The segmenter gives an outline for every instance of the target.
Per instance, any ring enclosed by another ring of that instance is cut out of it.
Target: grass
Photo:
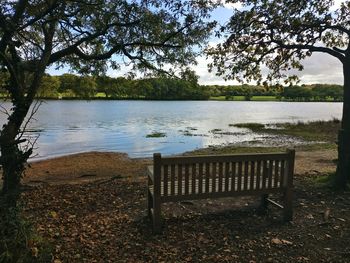
[[[213,129],[209,131],[212,133],[217,133],[222,131],[222,129]]]
[[[335,143],[337,139],[337,134],[340,127],[340,120],[335,119],[328,121],[317,121],[305,122],[289,123],[285,123],[270,125],[266,125],[258,123],[248,123],[230,124],[230,126],[234,126],[240,128],[246,128],[250,129],[254,132],[260,132],[274,134],[287,135],[297,137],[311,142],[318,141],[322,141],[330,143]]]
[[[318,187],[329,187],[330,185],[334,185],[335,175],[335,173],[328,173],[330,174],[325,174],[315,177],[311,177],[311,183]]]
[[[323,174],[309,178],[308,183],[309,183],[315,187],[318,188],[327,188],[331,190],[334,194],[334,192],[339,193],[344,191],[344,188],[340,188],[336,186],[336,173],[334,172],[330,173]],[[348,191],[350,188],[350,183],[347,183],[346,187]]]
[[[150,134],[148,134],[147,133],[146,138],[159,138],[168,136],[165,134],[167,133],[158,132],[154,132]]]
[[[224,101],[246,101],[245,96],[233,96],[233,100],[226,100],[226,97],[224,96],[213,96],[209,98],[209,100]],[[279,101],[276,96],[252,96],[250,101]]]
[[[316,121],[308,122],[288,123],[276,124],[272,126],[258,123],[230,124],[231,127],[248,128],[255,132],[282,135],[287,135],[297,137],[309,142],[309,144],[300,145],[293,147],[299,151],[335,150],[337,149],[336,139],[338,131],[340,127],[340,121],[336,119],[329,121]],[[254,147],[233,146],[230,145],[226,146],[214,146],[202,149],[198,149],[184,154],[206,155],[211,154],[224,154],[247,153],[279,152],[284,151],[286,147]]]
[[[265,127],[265,125],[260,123],[239,123],[237,124],[229,124],[230,127],[247,128],[252,130],[253,131],[260,131],[264,129]]]
[[[335,143],[337,139],[338,130],[340,129],[340,121],[336,119],[329,121],[317,121],[307,122],[289,123],[279,124],[276,126],[280,129],[267,129],[268,133],[270,131],[278,134],[282,133],[288,135],[299,137],[305,140],[310,141],[323,141]]]
[[[254,101],[279,101],[276,96],[253,96],[251,100]]]
[[[96,93],[94,97],[99,98],[106,98],[106,94],[103,92],[99,92],[97,93]]]
[[[248,153],[263,153],[284,152],[286,149],[286,147],[268,147],[234,146],[228,145],[230,146],[215,146],[199,149],[193,151],[187,152],[183,155],[202,155],[221,154],[225,154]],[[328,150],[326,149],[332,150],[336,150],[336,145],[329,143],[316,143],[312,144],[304,145],[299,145],[293,148],[299,151],[307,151]]]

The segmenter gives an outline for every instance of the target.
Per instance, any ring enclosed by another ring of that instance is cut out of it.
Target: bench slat
[[[274,172],[274,183],[273,187],[276,187],[276,185],[279,180],[279,171],[280,161],[278,160],[275,161]]]
[[[178,195],[182,195],[183,186],[182,185],[182,164],[179,164],[177,165],[178,169],[178,188],[177,186],[178,190]]]
[[[264,189],[262,190],[266,189],[266,185],[268,176],[268,173],[267,160],[264,160],[263,163],[262,178],[262,185],[261,189]]]
[[[219,173],[218,188],[218,192],[222,192],[223,190],[223,184],[222,186],[223,178],[223,164],[221,161],[219,164]]]
[[[288,159],[289,155],[283,151],[282,153],[250,154],[237,154],[229,155],[207,156],[188,156],[166,157],[162,157],[162,165],[169,164],[167,165],[182,163],[182,164],[201,163],[228,162],[252,161],[253,160],[284,160]]]
[[[168,171],[169,173],[168,168],[169,168],[168,165],[164,165],[163,167],[164,181],[164,196],[167,196],[168,194]]]
[[[192,194],[185,196],[186,195],[180,196],[173,196],[161,197],[161,199],[162,203],[171,202],[178,202],[184,200],[194,200],[205,199],[209,198],[212,199],[224,197],[228,197],[245,196],[250,195],[252,196],[266,194],[275,193],[279,193],[283,191],[277,188],[276,189],[264,190],[250,190],[239,192],[224,192],[210,193]]]
[[[255,185],[255,189],[261,189],[261,166],[262,162],[261,161],[257,161],[257,166],[256,177],[257,177]]]
[[[229,168],[230,170],[230,164],[229,162],[225,162],[225,173],[224,171],[225,177],[225,183],[224,190],[222,191],[226,192],[224,191],[229,191],[229,183],[230,173]]]
[[[286,182],[285,178],[286,164],[284,160],[282,160],[281,163],[281,169],[280,180],[281,184],[285,185],[285,180]]]
[[[185,191],[185,186],[184,181],[180,184],[176,181],[175,182],[175,194],[173,195],[164,195],[166,187],[162,184],[160,193],[162,197],[167,198],[165,197],[178,196],[187,196],[183,194]],[[220,178],[210,178],[209,182],[209,186],[211,190],[212,185],[218,185],[219,179]],[[207,192],[204,192],[200,193],[199,190],[199,186],[198,179],[195,185],[195,190],[194,192],[189,194],[189,195],[194,194],[203,194]],[[260,189],[262,190],[281,189],[285,187],[279,182],[277,182],[277,186],[276,188],[266,189]],[[241,193],[242,192],[253,190],[260,190],[258,189],[248,189],[244,190],[243,187],[244,182],[242,181]],[[229,192],[240,192],[238,191],[233,189],[237,188],[238,183],[236,181],[236,187],[232,189],[229,189],[228,193]],[[233,180],[233,178],[229,178],[228,183],[231,184]],[[222,185],[224,185],[226,180],[224,177],[223,180]],[[150,188],[152,193],[153,186],[149,186],[149,190]],[[190,181],[190,185],[189,183],[190,189],[192,186],[192,181]],[[171,182],[168,182],[168,189],[170,186]],[[253,179],[255,184],[257,176],[256,177]],[[179,185],[182,185],[182,189],[179,189]],[[211,191],[207,193],[219,193],[217,192],[213,192]],[[248,183],[249,182],[250,183],[251,178],[249,177]],[[202,181],[203,185],[205,184],[205,181]]]
[[[199,177],[198,186],[198,193],[202,193],[203,191],[202,192],[203,188],[203,163],[199,163],[199,170],[198,179]]]
[[[185,189],[184,194],[187,195],[189,194],[189,164],[185,164]]]
[[[191,193],[195,193],[195,190],[197,177],[196,171],[198,170],[196,168],[197,164],[192,164],[192,176],[191,180],[192,178],[191,183]]]
[[[255,171],[255,161],[251,161],[250,166],[251,167],[250,174],[250,182],[249,189],[251,190],[255,189],[254,185]]]
[[[273,168],[273,160],[269,160],[268,173],[268,189],[271,189],[272,188],[272,184]]]
[[[209,191],[212,192],[217,192],[216,189],[216,182],[215,178],[217,178],[217,164],[215,161],[212,165],[212,168],[211,177],[214,181],[214,183],[211,183],[211,186]]]
[[[237,191],[241,191],[242,189],[242,163],[241,160],[238,164],[238,180]]]
[[[204,190],[207,194],[210,190],[209,188],[210,172],[211,165],[210,163],[206,163],[205,166],[205,186],[202,188],[206,189]]]
[[[237,190],[235,189],[237,178],[236,168],[236,164],[234,161],[233,163],[231,162],[232,175],[231,186],[231,191]]]
[[[244,180],[243,190],[248,190],[248,181],[249,167],[249,163],[250,162],[246,161],[244,163],[244,178],[243,182]]]
[[[175,195],[175,166],[173,163],[171,166],[171,185],[170,183],[171,194],[172,196]]]

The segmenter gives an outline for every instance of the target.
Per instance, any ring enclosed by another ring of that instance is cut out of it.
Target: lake
[[[160,152],[167,155],[179,153],[213,145],[225,145],[229,144],[242,145],[254,143],[254,145],[276,145],[275,137],[264,134],[255,134],[246,129],[242,129],[230,126],[229,124],[254,122],[266,124],[275,123],[320,120],[329,120],[333,118],[341,119],[342,103],[305,102],[259,102],[237,101],[45,101],[35,116],[35,120],[29,126],[30,130],[29,135],[34,138],[39,135],[35,151],[36,155],[35,159],[49,158],[67,154],[90,151],[107,151],[126,152],[131,157],[150,157],[155,152]],[[278,145],[288,145],[302,142],[292,140],[288,137],[277,140]],[[151,138],[146,136],[155,132],[164,133],[165,137]],[[0,125],[4,123],[6,117],[3,113],[0,118]],[[1,103],[6,108],[10,107],[8,103]]]

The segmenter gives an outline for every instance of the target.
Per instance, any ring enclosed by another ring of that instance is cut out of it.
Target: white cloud
[[[298,72],[297,74],[300,78],[302,83],[308,84],[315,83],[328,83],[343,84],[343,71],[341,63],[339,60],[329,55],[320,53],[315,53],[310,57],[303,61],[304,69],[302,72]]]
[[[334,4],[332,8],[331,7],[331,11],[333,11],[340,7],[341,3],[345,2],[343,1],[345,0],[334,0]]]
[[[242,8],[242,4],[241,2],[233,3],[226,3],[226,0],[225,3],[223,5],[225,8],[230,9],[238,9]]]

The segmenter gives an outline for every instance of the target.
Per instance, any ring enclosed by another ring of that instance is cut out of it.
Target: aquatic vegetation
[[[158,132],[154,132],[150,134],[148,134],[147,133],[146,138],[159,138],[168,136],[165,134],[167,133]]]

